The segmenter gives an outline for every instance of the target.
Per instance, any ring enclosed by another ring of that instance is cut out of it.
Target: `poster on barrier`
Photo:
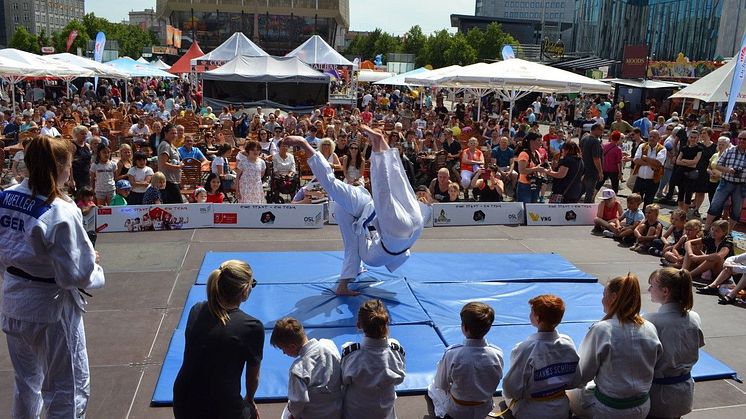
[[[451,226],[490,225],[514,225],[523,223],[523,204],[519,202],[465,202],[463,203],[439,203],[433,204],[433,223],[434,227]]]
[[[333,205],[333,201],[329,201],[327,205],[327,224],[332,225],[336,225],[338,224],[336,220],[335,213],[335,206]],[[429,219],[425,221],[424,226],[426,228],[433,227],[432,211]]]
[[[546,226],[567,225],[592,225],[597,212],[598,204],[592,204],[578,203],[576,204],[526,204],[527,221],[527,225],[542,225]]]
[[[96,220],[96,231],[100,233],[105,232],[130,232],[189,229],[213,227],[212,204],[164,204],[156,205],[101,207],[97,209]]]
[[[213,227],[220,228],[322,228],[324,223],[324,204],[270,204],[262,205],[240,204],[219,204],[213,206]]]

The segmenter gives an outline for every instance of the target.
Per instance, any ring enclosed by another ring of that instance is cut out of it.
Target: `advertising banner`
[[[305,204],[295,205],[275,204],[259,205],[237,204],[219,204],[213,206],[213,221],[212,226],[218,228],[322,228],[324,223],[324,204]]]
[[[494,203],[484,202],[466,202],[464,203],[439,203],[433,204],[433,226],[437,227],[450,226],[497,225],[514,225],[523,223],[523,203],[517,202],[498,202]]]
[[[106,232],[128,232],[191,229],[213,227],[212,204],[163,204],[165,205],[139,206],[102,207],[97,209],[96,224],[96,231],[101,233]]]
[[[628,45],[624,47],[624,56],[622,64],[622,78],[645,78],[647,67],[648,45]]]
[[[332,225],[336,225],[338,224],[336,220],[335,213],[335,206],[333,205],[333,201],[329,201],[327,205],[327,214],[326,221],[327,219],[327,224]],[[427,228],[433,227],[432,212],[429,219],[425,221],[424,227]]]
[[[577,204],[526,204],[527,221],[527,225],[542,225],[546,226],[563,225],[592,225],[597,212],[598,204],[589,204],[579,203]]]

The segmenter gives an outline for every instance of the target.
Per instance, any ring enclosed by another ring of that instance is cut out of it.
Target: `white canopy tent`
[[[683,83],[657,80],[639,79],[628,79],[611,78],[607,79],[601,79],[602,82],[610,83],[645,89],[675,89],[685,87],[690,84]]]
[[[57,54],[48,55],[44,58],[50,58],[65,63],[79,66],[93,71],[95,76],[106,78],[123,79],[129,78],[129,75],[114,68],[90,59],[85,57],[83,57],[68,53],[59,53]]]
[[[144,64],[150,64],[150,62],[143,57],[142,56],[136,60],[138,62]]]
[[[268,56],[268,54],[248,38],[242,32],[236,32],[223,43],[210,52],[200,57],[191,60],[192,67],[200,65],[206,65],[211,68],[197,68],[197,72],[202,72],[216,68],[239,56]]]
[[[407,76],[404,81],[409,85],[416,86],[431,86],[436,85],[432,82],[439,79],[444,76],[449,75],[463,67],[459,65],[453,65],[449,66],[432,70],[426,73],[422,73],[412,76]]]
[[[478,94],[493,91],[503,100],[510,102],[510,114],[512,119],[512,111],[515,101],[532,92],[555,93],[574,93],[579,92],[595,94],[608,94],[611,88],[608,84],[580,75],[567,71],[536,63],[515,58],[488,64],[467,66],[431,81],[438,86],[467,89]]]
[[[70,80],[80,77],[92,77],[95,72],[79,66],[58,61],[31,53],[10,48],[0,50],[0,58],[6,58],[21,63],[28,72],[23,76],[12,81],[13,85],[24,78],[33,77],[41,77],[58,78],[64,80],[68,85],[68,95],[69,93],[69,84]],[[13,107],[15,110],[15,89],[13,89]]]
[[[318,35],[313,35],[309,39],[292,51],[285,55],[288,57],[297,57],[303,62],[311,66],[318,65],[353,66],[353,63],[339,53]]]
[[[26,64],[6,57],[0,57],[0,76],[11,84],[13,111],[15,111],[15,90],[14,85],[26,77],[33,72],[32,68],[26,66]]]
[[[359,70],[358,77],[358,82],[376,82],[383,79],[395,76],[397,73],[390,72],[367,70]]]
[[[683,99],[682,108],[682,115],[685,107],[686,98],[697,99],[707,103],[717,103],[728,102],[730,89],[734,74],[735,66],[738,60],[732,59],[727,63],[679,91],[670,96],[671,99],[679,98]],[[746,82],[742,87],[736,98],[736,102],[746,103]],[[713,106],[713,115],[715,110]]]
[[[149,64],[152,65],[154,67],[159,68],[157,69],[167,70],[171,68],[171,66],[167,64],[159,58],[159,59]]]
[[[374,84],[386,85],[399,86],[405,86],[409,87],[414,85],[405,82],[405,79],[419,74],[431,72],[427,68],[421,67],[404,73],[375,82]]]

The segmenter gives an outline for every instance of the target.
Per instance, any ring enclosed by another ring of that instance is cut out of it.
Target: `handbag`
[[[634,188],[637,178],[637,174],[631,174],[628,178],[626,182],[627,187],[632,191],[634,190]]]
[[[695,169],[684,173],[685,178],[689,180],[697,180],[699,177],[699,171]]]

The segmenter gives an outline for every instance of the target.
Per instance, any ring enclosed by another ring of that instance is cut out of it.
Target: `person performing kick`
[[[390,148],[383,134],[362,124],[361,130],[369,139],[372,149],[370,172],[372,195],[363,187],[350,185],[335,178],[333,170],[322,154],[315,151],[304,138],[290,135],[284,140],[288,145],[300,147],[309,155],[308,164],[317,180],[334,202],[336,219],[338,223],[344,246],[344,258],[336,295],[360,295],[347,287],[362,270],[361,261],[370,266],[385,266],[391,273],[402,265],[410,255],[409,249],[415,242],[423,229],[424,221],[430,218],[431,208],[418,200],[408,180],[400,159],[398,150]]]

